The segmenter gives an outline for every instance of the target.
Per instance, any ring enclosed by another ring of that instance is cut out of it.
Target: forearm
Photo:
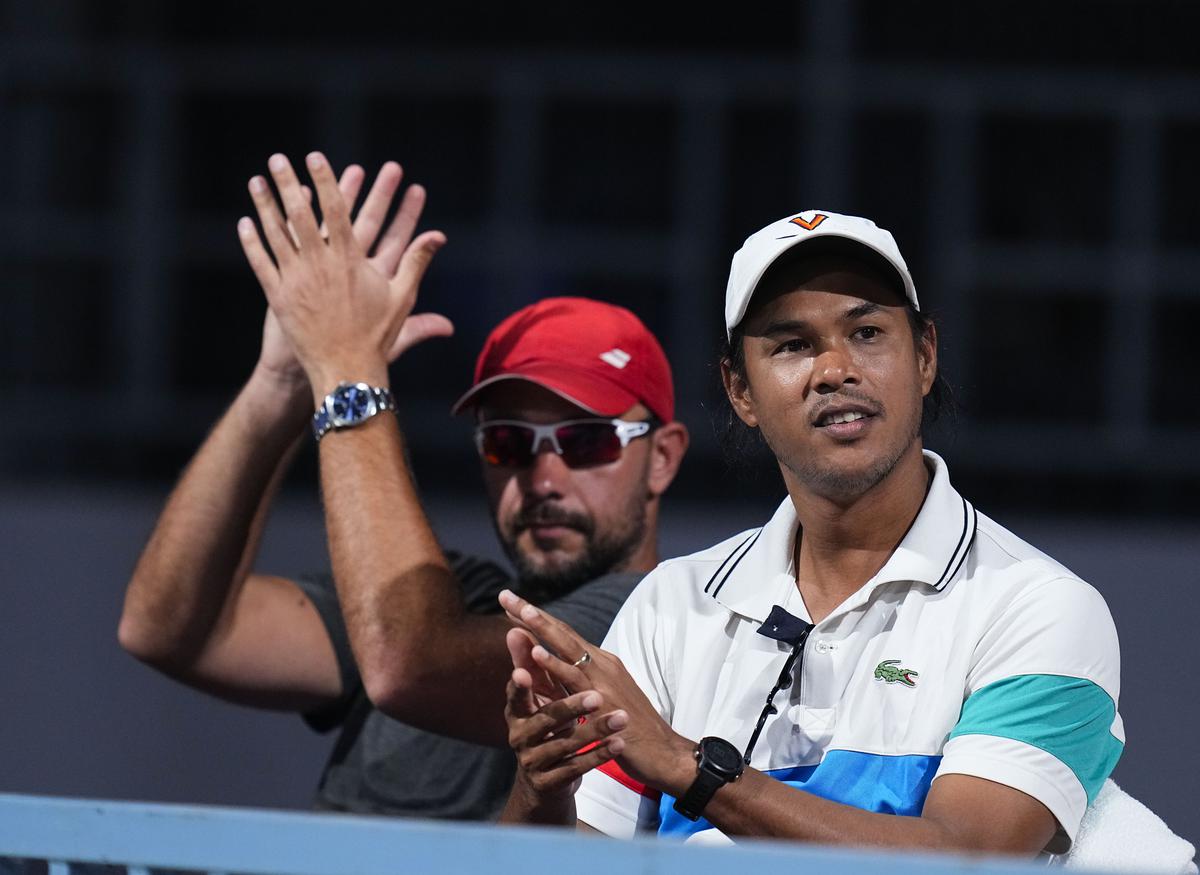
[[[127,590],[119,633],[121,644],[141,659],[169,668],[196,657],[250,570],[272,495],[282,477],[292,448],[310,416],[306,387],[282,384],[257,370],[192,459],[171,495],[138,562]]]
[[[758,771],[748,769],[738,781],[719,789],[704,811],[704,817],[728,835],[797,840],[821,844],[920,849],[954,849],[953,837],[940,824],[918,817],[908,817],[872,812],[824,799],[807,792],[790,787]]]
[[[820,797],[782,783],[757,770],[747,769],[740,779],[719,789],[704,810],[704,817],[728,835],[796,840],[821,844],[917,850],[1012,854],[1033,858],[1053,837],[1056,824],[1051,814],[1039,802],[1014,789],[971,776],[951,775],[939,779],[927,795],[921,816],[904,816],[870,811]],[[672,780],[671,796],[684,792],[691,779]]]
[[[331,561],[346,624],[368,695],[379,705],[399,716],[394,706],[413,695],[429,702],[429,689],[448,675],[458,675],[468,667],[452,664],[463,654],[462,627],[465,611],[457,583],[425,515],[405,459],[403,437],[394,415],[382,414],[354,428],[331,432],[320,443],[321,480]]]

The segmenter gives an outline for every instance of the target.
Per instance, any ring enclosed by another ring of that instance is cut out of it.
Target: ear
[[[650,435],[651,449],[647,486],[652,496],[656,497],[664,493],[675,478],[690,441],[686,426],[676,420],[662,425]]]
[[[934,323],[930,322],[925,328],[917,348],[918,360],[918,366],[921,376],[922,396],[928,395],[937,376],[937,331]]]
[[[753,411],[753,402],[751,397],[749,384],[745,377],[736,373],[732,368],[730,360],[726,358],[721,361],[720,365],[722,381],[727,397],[734,412],[749,428],[757,428],[757,419]]]

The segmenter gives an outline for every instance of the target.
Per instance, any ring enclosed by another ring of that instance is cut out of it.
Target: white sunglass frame
[[[556,435],[557,429],[565,426],[587,424],[604,424],[612,426],[623,450],[634,439],[649,434],[652,429],[652,422],[648,420],[631,421],[616,418],[610,419],[595,417],[591,418],[574,419],[542,424],[520,420],[504,419],[494,419],[481,422],[476,425],[474,435],[477,451],[482,458],[484,454],[484,429],[490,426],[514,426],[533,430],[533,436],[530,451],[531,456],[536,456],[543,441],[548,439],[555,453],[561,457],[563,452]]]

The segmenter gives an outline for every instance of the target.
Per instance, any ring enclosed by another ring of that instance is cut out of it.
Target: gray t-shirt
[[[337,655],[344,693],[336,703],[303,716],[310,726],[322,732],[341,726],[341,733],[320,781],[314,806],[320,809],[403,816],[468,820],[493,820],[500,814],[509,793],[515,772],[515,761],[511,749],[484,746],[418,729],[390,718],[374,708],[365,693],[353,656],[331,576],[314,574],[298,581],[321,615]],[[600,645],[616,613],[643,575],[617,572],[592,581],[541,606],[573,627],[590,642]],[[496,597],[501,590],[514,584],[506,570],[488,560],[446,552],[461,587],[467,611],[476,614],[500,613]]]

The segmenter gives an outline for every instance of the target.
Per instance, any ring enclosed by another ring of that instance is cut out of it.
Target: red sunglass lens
[[[525,467],[532,459],[530,451],[533,437],[532,430],[518,426],[506,425],[492,425],[483,429],[482,452],[484,459],[491,465],[507,467]]]
[[[556,437],[561,448],[564,462],[570,467],[584,467],[614,462],[620,457],[621,444],[613,426],[608,423],[579,423],[560,427],[556,432]]]

